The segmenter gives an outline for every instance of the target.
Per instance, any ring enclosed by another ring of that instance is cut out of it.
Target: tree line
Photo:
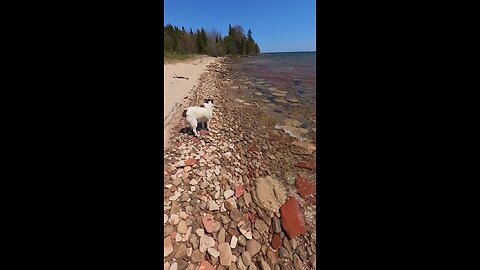
[[[217,31],[213,30],[209,32],[205,31],[202,27],[194,32],[190,27],[190,31],[186,31],[184,27],[179,28],[168,23],[164,28],[164,51],[179,54],[205,54],[213,56],[236,55],[256,55],[260,53],[260,49],[258,45],[252,37],[252,31],[248,30],[247,35],[245,35],[243,28],[237,25],[233,27],[229,26],[228,34],[225,38]]]

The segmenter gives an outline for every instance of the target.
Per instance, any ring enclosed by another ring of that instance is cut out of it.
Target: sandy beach
[[[172,64],[164,64],[164,138],[168,138],[169,128],[169,124],[178,112],[178,109],[194,88],[198,84],[198,80],[202,74],[206,71],[208,65],[219,59],[214,57],[205,56],[200,58],[184,62]],[[168,141],[164,139],[164,145],[168,147]],[[174,78],[174,76],[185,77],[189,79],[179,78]]]

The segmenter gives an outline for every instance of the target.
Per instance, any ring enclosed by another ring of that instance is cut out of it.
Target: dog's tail
[[[186,112],[187,114],[187,109],[185,109],[182,114],[183,117],[186,117],[187,116]]]

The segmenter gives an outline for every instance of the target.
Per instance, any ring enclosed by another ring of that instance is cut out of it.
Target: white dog
[[[202,123],[206,124],[206,129],[209,130],[209,126],[208,124],[211,119],[213,115],[213,111],[214,107],[213,103],[213,99],[206,99],[204,104],[202,106],[198,107],[190,107],[184,110],[182,116],[187,118],[186,119],[186,120],[189,124],[195,136],[199,136],[196,129],[198,123]]]

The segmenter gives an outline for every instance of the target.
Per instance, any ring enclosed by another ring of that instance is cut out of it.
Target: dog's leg
[[[190,118],[187,118],[187,120],[189,123],[192,130],[194,134],[194,135],[198,137],[199,136],[196,129],[197,127],[197,123],[198,125],[196,118],[190,117],[192,118],[188,117]]]
[[[210,131],[210,119],[206,121],[205,122],[205,129],[208,131]]]

